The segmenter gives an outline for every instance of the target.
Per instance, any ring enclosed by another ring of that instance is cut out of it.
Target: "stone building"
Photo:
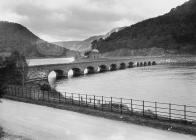
[[[99,59],[100,58],[100,54],[98,50],[97,49],[93,49],[93,50],[89,52],[88,58],[91,59]]]

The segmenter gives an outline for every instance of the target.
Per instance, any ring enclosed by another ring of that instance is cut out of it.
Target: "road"
[[[0,105],[0,126],[2,126],[7,133],[18,136],[23,136],[18,138],[22,140],[22,138],[30,140],[131,140],[178,140],[196,140],[195,136],[180,134],[172,132],[154,129],[152,128],[116,121],[96,117],[68,111],[42,106],[13,101],[3,99]]]

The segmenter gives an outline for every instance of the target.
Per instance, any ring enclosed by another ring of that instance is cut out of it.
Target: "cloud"
[[[188,0],[147,0],[106,0],[76,0],[72,1],[68,0],[0,0],[0,14],[1,20],[5,20],[17,22],[22,24],[28,28],[33,32],[42,38],[49,41],[66,40],[79,40],[84,39],[90,36],[95,35],[103,34],[107,32],[113,28],[121,26],[127,26],[150,17],[158,16],[167,12],[172,8],[176,6],[181,4]]]

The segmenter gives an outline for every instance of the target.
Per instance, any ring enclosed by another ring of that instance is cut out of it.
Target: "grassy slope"
[[[8,52],[10,51],[17,50],[22,53],[24,53],[26,57],[30,58],[35,57],[56,57],[65,56],[70,52],[66,49],[57,45],[49,43],[41,39],[34,34],[25,27],[21,25],[16,23],[4,22],[0,22],[0,52],[4,52],[4,51]]]

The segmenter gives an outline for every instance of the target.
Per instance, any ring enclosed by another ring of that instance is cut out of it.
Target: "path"
[[[56,139],[61,140],[107,140],[153,140],[195,140],[196,138],[195,136],[186,135],[177,133],[164,131],[132,124],[110,120],[105,119],[81,114],[73,112],[57,109],[36,105],[19,102],[3,99],[0,105],[0,125],[4,128],[6,132],[16,135],[23,136],[30,139],[37,140],[52,140]]]

